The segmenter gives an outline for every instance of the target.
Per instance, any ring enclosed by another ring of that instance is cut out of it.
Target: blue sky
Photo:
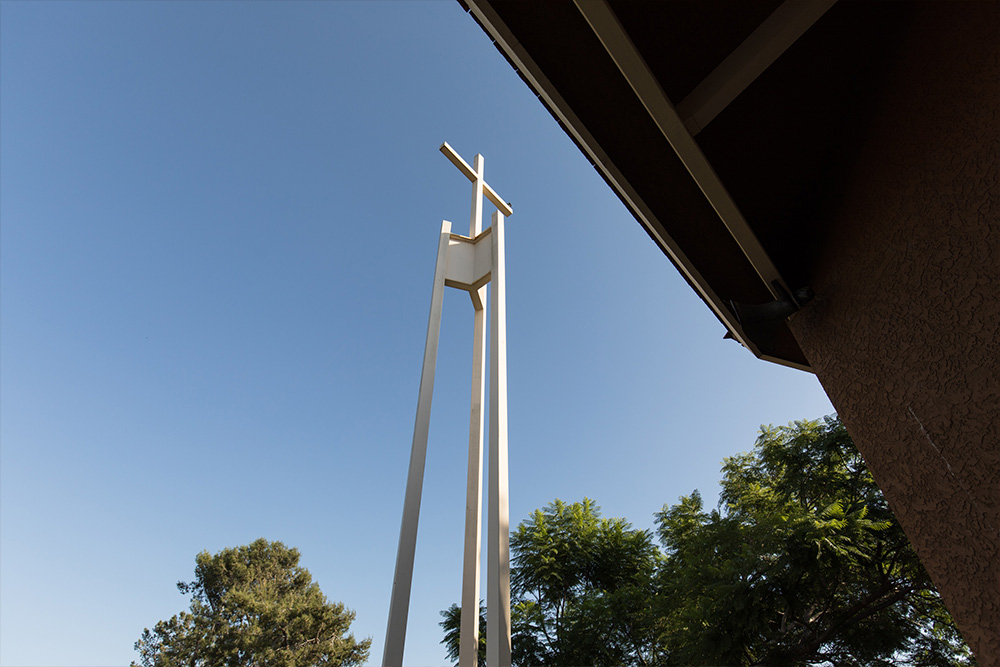
[[[814,376],[756,360],[733,341],[656,247],[457,2],[34,2],[2,0],[0,21],[0,665],[14,666],[127,665],[141,630],[187,607],[173,584],[193,577],[194,554],[267,538],[295,546],[326,594],[356,610],[355,634],[374,638],[371,663],[380,665],[440,220],[449,218],[460,232],[468,219],[470,184],[436,149],[445,139],[468,160],[482,152],[488,181],[515,209],[507,224],[510,487],[512,525],[555,498],[596,500],[606,513],[652,528],[654,511],[697,488],[714,503],[722,458],[751,448],[759,425],[821,416],[833,410]],[[459,599],[472,327],[468,295],[447,290],[405,662],[409,665],[445,665],[438,612]]]

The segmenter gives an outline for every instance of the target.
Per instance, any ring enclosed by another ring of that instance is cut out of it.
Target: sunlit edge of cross
[[[447,142],[443,142],[439,150],[473,183],[482,176],[468,164]],[[498,209],[502,214],[508,217],[513,215],[513,211],[510,203],[504,201],[494,189],[484,182],[483,185],[484,194]],[[477,153],[477,158],[483,157]]]

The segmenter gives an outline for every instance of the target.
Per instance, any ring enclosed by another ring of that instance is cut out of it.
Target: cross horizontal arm
[[[475,182],[477,178],[477,174],[451,146],[446,141],[441,145],[440,150],[470,181]],[[483,185],[485,195],[497,208],[500,212],[506,216],[513,216],[512,208],[509,203],[503,201],[493,188],[484,182]]]

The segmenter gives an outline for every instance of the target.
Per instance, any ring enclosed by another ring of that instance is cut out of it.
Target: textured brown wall
[[[841,202],[812,284],[819,297],[791,321],[793,331],[982,666],[1000,666],[1000,345],[1000,53],[1000,3],[930,3],[920,10],[885,86],[886,96],[872,112],[872,129]]]

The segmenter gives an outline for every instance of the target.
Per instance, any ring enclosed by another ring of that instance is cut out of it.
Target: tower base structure
[[[490,390],[487,594],[487,663],[492,667],[509,667],[511,663],[509,525],[508,494],[505,272],[504,221],[513,211],[485,181],[483,156],[475,156],[473,169],[445,142],[440,149],[473,184],[469,237],[452,233],[450,221],[443,221],[439,237],[425,347],[388,622],[383,661],[383,667],[402,667],[425,463],[444,293],[445,286],[469,292],[473,306],[473,361],[468,465],[459,666],[476,667],[478,660],[483,453],[486,376],[486,307],[489,300],[490,320]],[[489,229],[482,229],[482,209],[484,196],[496,206]],[[486,297],[490,283],[492,294]]]

